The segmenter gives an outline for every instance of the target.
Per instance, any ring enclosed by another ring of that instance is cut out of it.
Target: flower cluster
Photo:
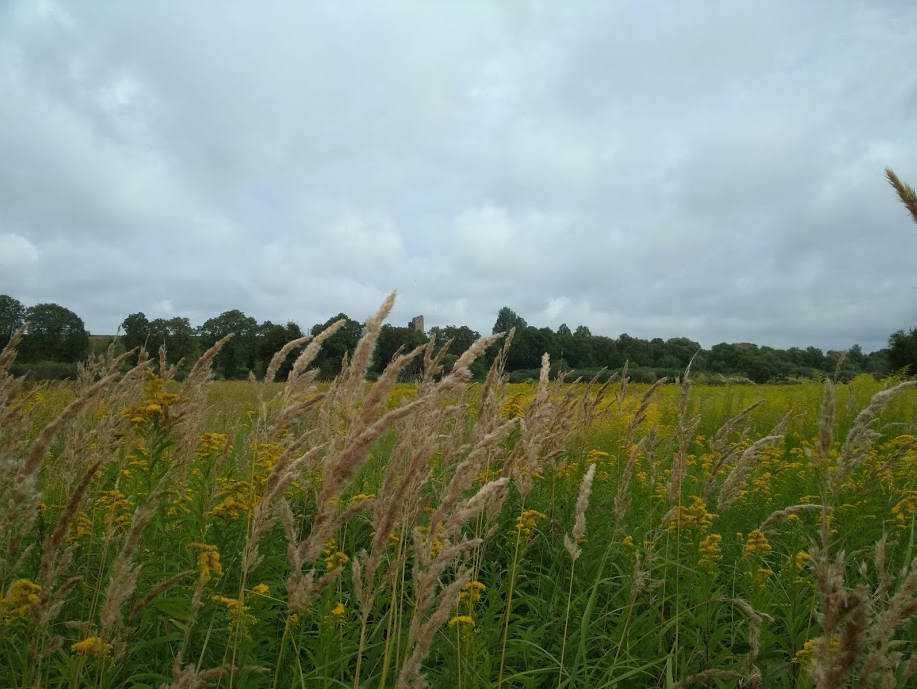
[[[134,427],[142,427],[148,424],[157,424],[162,425],[175,420],[176,416],[173,409],[181,400],[179,395],[165,391],[165,383],[161,378],[153,377],[148,382],[146,386],[146,399],[137,406],[125,409],[122,413]]]
[[[692,496],[690,506],[677,506],[673,519],[669,521],[669,528],[673,530],[678,529],[682,530],[695,528],[703,532],[712,525],[713,521],[718,515],[707,511],[707,507],[705,502],[700,496]]]
[[[218,454],[224,451],[228,443],[227,435],[222,433],[209,432],[203,434],[198,444],[197,453],[198,457],[204,457]]]
[[[39,604],[42,591],[42,587],[30,579],[18,579],[11,584],[6,594],[0,601],[0,621],[12,618],[23,619]]]
[[[100,637],[96,635],[92,635],[72,644],[71,651],[83,655],[90,655],[103,656],[109,653],[111,646]]]
[[[702,568],[709,569],[713,569],[722,556],[720,547],[722,539],[721,534],[711,533],[701,540],[698,547],[700,555],[699,563]]]
[[[893,506],[891,511],[899,528],[906,528],[910,526],[915,514],[917,514],[917,491],[907,491],[902,499]]]
[[[195,543],[191,546],[199,551],[197,562],[197,568],[201,582],[206,583],[213,578],[222,576],[223,571],[220,559],[220,554],[216,546],[202,543]]]
[[[530,538],[538,521],[546,517],[544,513],[531,509],[522,512],[519,516],[516,521],[515,527],[519,533],[524,538]]]
[[[757,529],[748,534],[744,549],[744,556],[750,556],[759,555],[764,556],[770,553],[772,548],[765,534],[760,530]]]

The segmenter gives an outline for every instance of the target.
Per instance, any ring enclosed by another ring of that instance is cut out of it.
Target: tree
[[[126,350],[131,350],[138,347],[148,347],[147,340],[149,336],[149,321],[143,312],[139,312],[128,315],[122,322],[119,328],[123,331],[122,342]]]
[[[379,372],[383,370],[399,351],[406,353],[418,346],[426,343],[428,339],[424,333],[412,328],[394,326],[386,324],[382,326],[374,355],[374,369]],[[418,374],[422,369],[422,358],[417,356],[405,370],[405,374]]]
[[[214,362],[214,368],[222,373],[225,379],[244,377],[255,368],[257,321],[238,310],[230,310],[206,321],[200,328],[201,345],[205,350],[227,335],[233,334],[233,338],[219,352]]]
[[[0,349],[6,346],[13,334],[22,327],[25,321],[26,311],[25,307],[16,299],[6,295],[0,295]]]
[[[257,342],[257,367],[259,375],[263,375],[268,367],[273,356],[289,341],[302,337],[303,333],[299,325],[289,320],[286,325],[275,324],[269,321],[265,321],[258,327]],[[295,358],[295,354],[290,354],[278,369],[277,380],[286,380]]]
[[[89,349],[89,334],[86,330],[82,319],[69,309],[53,303],[42,303],[29,308],[26,312],[25,318],[27,330],[21,349],[21,357],[23,361],[48,361],[77,362],[85,357]]]
[[[514,327],[519,332],[528,326],[525,320],[508,307],[505,306],[500,309],[492,331],[494,334],[502,332],[507,332]]]
[[[917,373],[917,329],[912,329],[908,331],[900,330],[892,334],[889,339],[888,358],[888,363],[892,370],[906,369],[911,374]]]
[[[345,324],[333,335],[324,342],[321,350],[316,360],[316,364],[320,370],[322,375],[326,377],[332,377],[340,372],[344,354],[350,355],[356,346],[362,333],[362,325],[342,312],[336,316],[329,319],[323,324],[317,324],[310,330],[313,336],[318,334],[335,322],[341,319],[345,319]]]
[[[153,356],[157,355],[161,346],[165,347],[167,363],[176,364],[181,361],[187,366],[192,365],[196,352],[196,342],[194,329],[191,325],[188,318],[180,317],[176,317],[169,319],[155,319],[149,323],[148,332],[147,346]]]
[[[434,327],[430,329],[430,337],[436,337],[437,345],[440,346],[451,340],[449,349],[449,353],[453,355],[459,356],[467,350],[474,342],[478,340],[481,336],[478,332],[465,325],[459,326],[449,325],[442,327]]]

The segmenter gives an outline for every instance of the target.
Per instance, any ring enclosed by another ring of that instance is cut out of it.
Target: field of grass
[[[0,687],[433,687],[466,689],[538,687],[914,687],[917,676],[917,552],[917,391],[900,382],[857,378],[849,384],[691,386],[690,379],[665,385],[575,384],[543,378],[536,384],[506,385],[498,355],[485,382],[471,382],[468,365],[495,341],[487,337],[445,372],[433,346],[403,355],[374,383],[363,382],[385,306],[366,326],[363,340],[337,381],[319,384],[309,368],[323,337],[281,353],[297,360],[288,382],[211,382],[209,351],[182,383],[155,359],[128,370],[123,357],[99,356],[84,367],[78,382],[33,386],[6,375],[13,350],[0,359]],[[425,378],[412,385],[397,384],[399,371],[415,356],[424,360]]]

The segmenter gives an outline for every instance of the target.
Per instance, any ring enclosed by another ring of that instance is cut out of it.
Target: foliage
[[[84,326],[82,319],[70,310],[57,304],[43,303],[28,308],[25,317],[27,330],[20,349],[20,359],[27,362],[43,361],[76,362],[84,359],[89,349],[89,335]]]

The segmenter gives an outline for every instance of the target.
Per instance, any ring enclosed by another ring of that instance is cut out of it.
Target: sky
[[[466,324],[489,333],[500,307],[507,304],[535,326],[588,325],[594,334],[693,338],[708,347],[720,341],[880,349],[891,332],[917,322],[917,230],[882,177],[885,166],[917,185],[917,2],[386,2],[1,2],[0,9],[0,290],[27,304],[55,301],[79,313],[92,333],[112,334],[126,315],[141,310],[149,317],[188,316],[194,324],[234,307],[262,320],[294,320],[307,328],[342,311],[362,321],[396,288],[395,324],[421,313],[431,325]]]

